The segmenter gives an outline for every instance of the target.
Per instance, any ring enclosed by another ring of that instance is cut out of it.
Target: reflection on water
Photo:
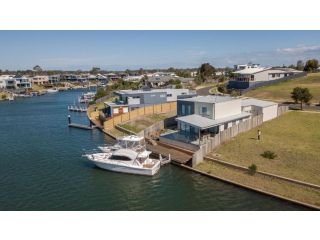
[[[0,117],[1,121],[0,130],[0,210],[303,210],[304,208],[279,200],[232,186],[171,165],[163,167],[157,175],[152,177],[115,173],[99,169],[81,156],[87,151],[92,151],[101,145],[114,141],[96,129],[92,131],[67,128],[67,116],[70,114],[73,122],[89,124],[85,114],[68,113],[67,106],[73,104],[76,98],[80,95],[80,91],[71,91],[8,102],[0,102]]]

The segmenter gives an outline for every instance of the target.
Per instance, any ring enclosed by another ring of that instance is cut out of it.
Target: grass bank
[[[252,90],[245,94],[245,96],[250,97],[263,99],[267,99],[279,102],[292,102],[291,95],[293,88],[298,87],[309,88],[311,93],[313,96],[312,103],[320,103],[320,73],[312,73],[307,76],[295,79],[290,80],[276,84],[259,88]]]
[[[301,186],[295,184],[265,176],[257,175],[251,175],[243,171],[224,166],[218,163],[206,161],[196,166],[196,169],[216,176],[222,178],[232,181],[239,184],[254,188],[267,192],[278,195],[295,200],[320,207],[320,191],[312,188]]]
[[[244,133],[240,134],[230,141],[217,148],[214,153],[208,154],[214,157],[221,160],[247,167],[253,163],[257,165],[258,170],[298,180],[320,185],[320,115],[315,113],[297,112],[289,112],[276,119],[262,124],[259,128],[261,131],[261,141],[257,140],[257,128]],[[273,159],[267,159],[260,155],[266,151],[273,151],[277,156]]]

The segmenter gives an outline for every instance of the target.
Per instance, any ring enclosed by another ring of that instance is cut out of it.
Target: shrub
[[[248,169],[250,175],[254,175],[255,174],[257,170],[257,166],[255,164],[251,164],[248,168]]]
[[[6,99],[6,95],[4,94],[3,93],[1,97],[3,100]]]
[[[260,155],[263,157],[269,159],[273,159],[277,157],[277,156],[274,152],[270,151],[266,151]]]

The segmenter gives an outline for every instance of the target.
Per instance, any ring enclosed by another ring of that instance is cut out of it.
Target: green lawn
[[[230,141],[217,148],[215,152],[211,154],[222,160],[230,162],[247,167],[253,163],[256,164],[259,170],[287,177],[320,185],[320,113],[294,112],[289,112],[276,119],[264,123],[260,126],[247,132],[240,134]],[[276,159],[267,159],[261,156],[262,152],[270,150],[277,154]],[[258,128],[261,130],[261,134],[262,140],[256,140]]]
[[[279,102],[292,102],[291,93],[294,87],[300,87],[309,88],[313,98],[311,102],[316,103],[320,103],[320,73],[312,73],[307,76],[295,79],[276,84],[259,88],[252,90],[245,94],[245,96],[250,97],[263,99],[267,99]]]

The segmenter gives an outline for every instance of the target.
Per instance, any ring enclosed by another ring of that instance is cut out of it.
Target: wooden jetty
[[[68,110],[70,111],[77,112],[86,112],[87,110],[87,108],[86,107],[72,106],[68,106]]]
[[[90,126],[81,124],[73,123],[69,123],[68,126],[70,127],[82,129],[87,130],[92,130],[97,127],[95,126]]]
[[[156,145],[147,144],[147,149],[153,153],[155,154],[164,156],[168,158],[170,153],[171,158],[171,162],[178,164],[185,164],[191,160],[192,158],[193,152],[187,150],[179,149],[169,145],[161,143],[159,143]]]

